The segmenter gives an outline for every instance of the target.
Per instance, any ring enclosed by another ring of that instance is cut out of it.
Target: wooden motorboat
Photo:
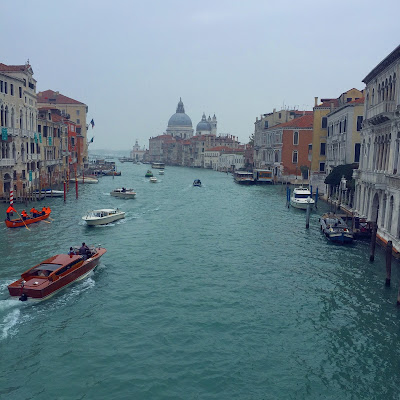
[[[343,244],[352,242],[354,237],[352,229],[348,227],[344,220],[339,216],[332,213],[324,213],[320,218],[320,225],[321,229],[324,234],[330,241]]]
[[[90,226],[100,225],[104,225],[115,221],[121,219],[125,218],[125,212],[118,209],[102,209],[89,211],[82,219]]]
[[[153,174],[151,170],[147,170],[146,175],[145,173],[145,177],[153,177]]]
[[[150,177],[150,182],[153,183],[157,183],[157,178],[155,177]]]
[[[84,176],[86,177],[82,177],[72,178],[71,177],[70,182],[73,182],[78,181],[78,183],[92,184],[96,184],[100,181],[96,178],[90,177],[88,177]]]
[[[202,185],[200,179],[195,179],[193,183],[193,187],[194,186],[202,187],[200,186]]]
[[[20,301],[43,300],[49,298],[60,290],[74,282],[82,279],[88,275],[98,264],[101,256],[106,253],[106,249],[99,247],[89,247],[89,251],[84,255],[77,255],[59,254],[51,257],[24,272],[19,279],[8,286],[10,296],[19,298]]]
[[[55,190],[49,189],[45,189],[40,192],[42,196],[51,197],[63,197],[64,195],[64,191],[62,190]],[[34,191],[33,194],[35,196],[39,194],[39,191]]]
[[[119,188],[115,189],[109,194],[112,195],[112,196],[126,199],[131,198],[135,198],[136,194],[136,192],[132,189],[127,189],[123,187],[124,188]]]
[[[29,217],[24,220],[20,218],[16,219],[9,219],[11,220],[6,219],[5,222],[6,226],[10,228],[16,228],[21,227],[47,219],[50,215],[51,213],[51,209],[47,209],[50,211],[44,214],[34,218],[35,217]]]
[[[315,202],[312,198],[312,195],[309,189],[304,187],[296,187],[295,189],[294,187],[292,194],[290,198],[290,205],[295,208],[306,210],[309,203],[310,207],[314,206]]]

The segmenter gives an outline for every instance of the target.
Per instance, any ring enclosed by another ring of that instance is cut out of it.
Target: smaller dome
[[[207,120],[205,115],[203,112],[202,120],[197,124],[196,131],[211,131],[211,125]]]

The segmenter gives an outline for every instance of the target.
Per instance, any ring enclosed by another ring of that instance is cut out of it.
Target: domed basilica
[[[168,122],[168,126],[165,133],[174,137],[180,137],[184,139],[188,139],[192,137],[194,131],[192,126],[192,122],[190,118],[185,112],[183,103],[180,98],[176,111],[176,113],[171,116]],[[202,120],[197,124],[196,131],[196,136],[201,135],[209,134],[216,135],[217,127],[217,120],[215,114],[212,119],[209,115],[208,120],[203,112]]]

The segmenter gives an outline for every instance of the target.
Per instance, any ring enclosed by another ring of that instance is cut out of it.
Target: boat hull
[[[313,207],[315,203],[314,200],[310,201],[308,204],[307,200],[306,202],[302,202],[296,201],[291,199],[290,201],[290,205],[295,208],[305,210],[306,210],[308,205],[309,203],[312,208]]]
[[[54,281],[49,281],[47,277],[35,277],[25,282],[24,286],[22,286],[23,279],[22,278],[14,282],[8,286],[10,296],[19,298],[23,295],[27,296],[25,300],[34,301],[46,300],[71,284],[85,278],[98,264],[102,255],[107,251],[103,248],[99,248],[94,256],[84,261],[81,266],[67,274]],[[31,281],[35,281],[31,285]],[[33,286],[35,282],[37,285]]]
[[[135,198],[136,194],[137,193],[133,193],[125,192],[126,193],[120,192],[110,192],[110,195],[119,198],[127,199],[131,199]]]
[[[105,225],[111,223],[120,219],[124,219],[125,218],[125,214],[126,213],[122,212],[120,214],[116,214],[111,216],[102,217],[94,218],[90,218],[84,217],[82,218],[86,223],[89,226]]]
[[[23,227],[27,225],[41,221],[46,219],[50,216],[50,212],[41,216],[34,218],[29,218],[25,220],[24,221],[20,219],[6,220],[5,221],[6,226],[10,228],[14,228]]]

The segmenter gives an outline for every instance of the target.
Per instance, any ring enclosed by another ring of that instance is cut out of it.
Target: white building
[[[363,80],[366,85],[365,93],[364,116],[363,128],[361,132],[361,153],[359,170],[354,173],[356,180],[355,210],[357,214],[364,216],[373,221],[377,221],[379,237],[385,240],[392,240],[396,250],[400,252],[400,166],[399,162],[400,138],[400,90],[399,86],[400,62],[400,46],[399,46],[373,69]]]
[[[135,145],[134,145],[132,150],[130,153],[130,158],[135,160],[136,162],[141,161],[142,161],[144,156],[146,152],[145,148],[140,148],[139,143],[138,145],[138,140],[136,140]]]
[[[192,122],[189,116],[185,112],[184,106],[182,101],[180,98],[176,111],[176,113],[171,116],[168,122],[168,126],[166,130],[166,134],[175,137],[179,137],[184,139],[188,139],[193,137],[193,131]]]

